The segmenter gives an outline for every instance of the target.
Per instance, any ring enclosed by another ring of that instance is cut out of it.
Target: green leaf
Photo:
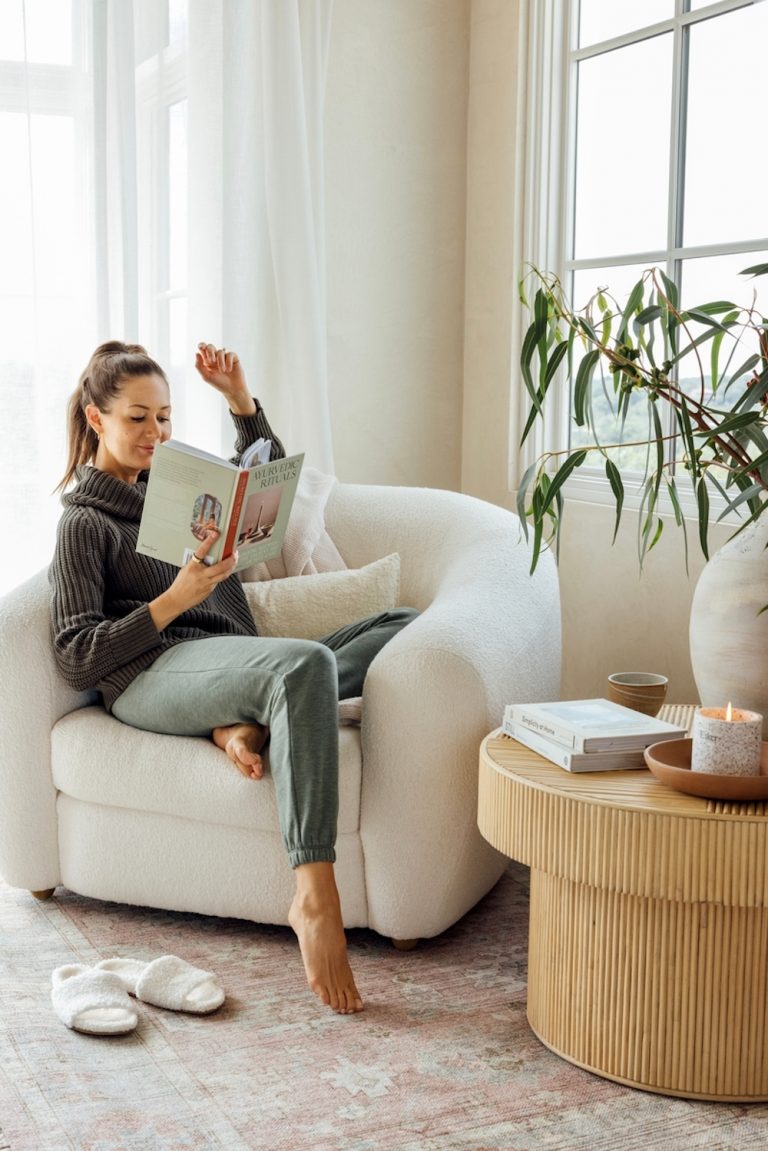
[[[622,341],[625,337],[630,317],[637,311],[644,295],[644,282],[642,278],[634,285],[631,291],[626,305],[622,313],[621,323],[617,333],[617,340]]]
[[[562,518],[564,503],[561,491],[558,491],[555,497],[556,509],[556,521],[558,526]],[[558,529],[555,536],[556,546],[555,554],[557,562],[559,562],[560,552],[561,533]]]
[[[679,293],[677,285],[670,279],[662,269],[659,269],[660,274],[666,295],[669,304],[673,309],[677,309],[679,304]]]
[[[738,306],[732,302],[728,301],[715,301],[704,303],[688,310],[685,315],[693,315],[697,313],[709,316],[724,312],[728,312],[735,309],[738,313]]]
[[[685,449],[689,462],[690,477],[695,484],[699,476],[699,469],[695,443],[693,437],[692,427],[685,397],[683,398],[679,407],[676,411],[676,417],[680,427]]]
[[[526,470],[520,482],[516,498],[516,508],[523,532],[527,540],[528,537],[528,528],[526,506],[528,490],[532,479],[539,466],[538,461],[534,461]]]
[[[573,392],[573,419],[578,426],[582,426],[586,423],[585,410],[587,395],[591,384],[594,371],[600,356],[599,350],[592,348],[583,358],[579,366]]]
[[[662,307],[657,304],[648,306],[640,311],[635,318],[633,322],[633,326],[636,332],[643,326],[651,323],[662,315],[663,311]]]
[[[685,521],[680,502],[674,477],[669,477],[666,481],[667,490],[673,507],[676,525],[684,527]]]
[[[582,465],[588,454],[587,450],[579,449],[569,456],[553,477],[542,508],[542,516],[551,505],[555,496],[574,470]]]
[[[699,536],[702,552],[705,558],[709,560],[708,545],[709,497],[706,485],[705,479],[702,477],[696,486],[696,492],[698,512]]]
[[[532,501],[533,511],[533,533],[534,531],[531,564],[531,573],[535,570],[540,554],[543,536],[543,517],[541,489],[538,486],[534,488]]]
[[[743,270],[738,274],[742,275],[748,275],[755,276],[768,274],[768,263],[763,263],[761,264],[754,265]]]
[[[530,569],[531,575],[535,571],[541,551],[543,532],[543,526],[541,521],[535,521],[534,526],[532,553]]]
[[[656,530],[647,549],[649,552],[657,544],[662,534],[664,525],[661,517],[658,517]]]
[[[749,501],[753,500],[756,496],[765,491],[763,485],[755,483],[751,485],[740,492],[738,496],[731,500],[728,500],[727,505],[718,517],[717,522],[719,522],[738,507]]]
[[[726,326],[702,309],[688,309],[682,316],[682,320],[686,322],[693,320],[699,323],[710,326],[723,331],[727,330]]]
[[[742,476],[747,473],[755,471],[762,472],[768,465],[768,449],[756,457],[749,460],[749,462],[741,466],[733,473],[735,478]]]
[[[549,311],[549,294],[539,287],[534,298],[534,321],[538,331],[546,330]]]
[[[684,555],[686,575],[689,570],[688,561],[688,547],[686,523],[678,495],[676,483],[674,477],[669,477],[666,481],[668,494],[672,503],[674,512],[676,525],[681,528],[683,535]]]
[[[654,428],[654,433],[656,452],[656,469],[658,473],[662,473],[664,466],[664,430],[661,423],[661,419],[658,406],[654,404],[651,406],[651,410]]]
[[[534,406],[532,406],[529,412],[520,440],[520,446],[523,445],[535,422],[540,409],[538,409]]]
[[[702,439],[710,441],[746,428],[754,424],[759,424],[762,418],[760,413],[755,411],[733,413],[719,421],[717,425],[707,430],[695,430],[694,435]]]
[[[719,381],[719,356],[722,343],[725,335],[725,331],[720,331],[714,336],[710,353],[710,373],[711,387],[714,394],[717,390]]]
[[[619,470],[612,460],[606,457],[605,464],[606,475],[612,490],[616,505],[616,513],[615,524],[612,542],[615,542],[620,522],[624,498],[624,487]]]
[[[540,340],[541,330],[539,323],[535,320],[526,331],[521,349],[520,364],[522,376],[534,407],[537,413],[541,414],[541,401],[538,390],[533,380],[531,366],[532,360]]]
[[[653,522],[655,507],[657,501],[658,485],[654,477],[649,477],[643,488],[638,515],[638,556],[641,569],[648,549],[648,543]]]
[[[611,335],[613,317],[612,313],[606,311],[601,322],[601,334],[600,341],[604,347],[608,347]]]
[[[599,343],[598,337],[595,329],[589,321],[584,316],[578,316],[578,326],[587,337],[594,343]]]
[[[556,345],[549,358],[545,374],[544,385],[545,393],[548,388],[560,364],[568,349],[568,341],[563,340]]]

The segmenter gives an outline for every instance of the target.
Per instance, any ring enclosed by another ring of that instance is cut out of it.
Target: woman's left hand
[[[214,344],[200,342],[196,351],[195,366],[204,381],[217,390],[226,398],[231,411],[239,415],[250,415],[256,410],[254,401],[248,390],[244,372],[236,352],[222,348],[217,348]]]

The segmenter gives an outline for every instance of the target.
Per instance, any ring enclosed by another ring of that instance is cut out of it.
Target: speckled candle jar
[[[691,769],[695,771],[711,774],[739,776],[756,775],[760,773],[762,728],[763,718],[761,714],[733,708],[730,720],[726,719],[726,708],[703,707],[695,713],[692,728],[692,748]]]

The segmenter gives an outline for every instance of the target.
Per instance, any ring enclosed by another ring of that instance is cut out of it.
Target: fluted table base
[[[570,775],[495,732],[482,743],[478,824],[484,836],[503,852],[531,867],[528,1016],[533,1031],[553,1051],[583,1068],[625,1084],[660,1093],[709,1100],[755,1101],[768,1100],[768,813],[763,804],[723,805],[671,792],[645,771]]]

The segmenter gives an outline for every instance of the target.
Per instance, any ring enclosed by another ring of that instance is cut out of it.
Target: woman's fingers
[[[199,544],[195,553],[200,559],[204,559],[208,554],[218,539],[220,533],[216,530],[208,530],[203,539]]]
[[[236,353],[223,347],[218,347],[211,343],[199,342],[198,347],[198,355],[209,370],[218,370],[229,374],[238,360]]]
[[[220,535],[219,530],[209,530],[204,538],[198,545],[190,561],[190,567],[204,567],[207,576],[211,582],[215,584],[229,577],[234,570],[238,559],[238,552],[236,551],[215,563],[207,563],[206,558]]]

